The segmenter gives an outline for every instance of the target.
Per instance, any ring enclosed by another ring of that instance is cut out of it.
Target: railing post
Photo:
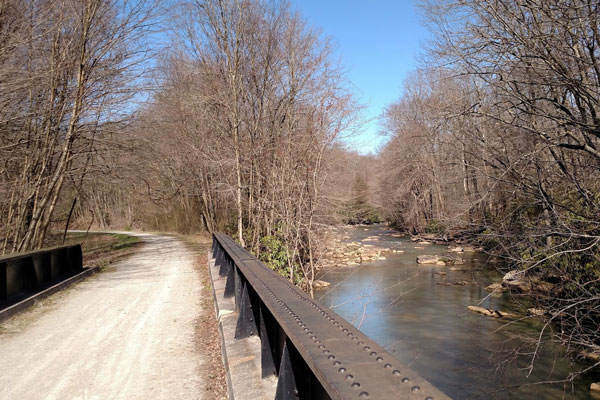
[[[299,394],[294,373],[290,355],[290,351],[287,338],[284,343],[283,351],[279,371],[279,376],[276,391],[275,400],[285,400],[298,398]]]
[[[218,259],[219,275],[221,276],[227,276],[231,267],[230,263],[224,252],[222,248],[219,248],[217,252],[218,254]]]
[[[227,278],[224,293],[224,298],[231,298],[234,294],[234,285],[236,272],[236,268],[232,261],[228,260],[223,262],[227,264],[226,273]],[[236,301],[236,308],[237,306],[237,299]]]
[[[242,279],[239,270],[235,267],[234,266],[233,283],[233,292],[235,295],[235,310],[238,311],[240,306],[242,293]]]
[[[270,313],[262,303],[259,308],[260,318],[259,324],[260,326],[261,352],[261,377],[263,378],[274,375],[276,374],[276,370],[274,358],[274,340],[272,332],[273,332],[274,324],[273,318]]]
[[[257,334],[258,330],[254,313],[252,309],[252,305],[248,291],[250,291],[245,281],[242,288],[241,301],[239,308],[239,312],[234,339],[242,339]]]

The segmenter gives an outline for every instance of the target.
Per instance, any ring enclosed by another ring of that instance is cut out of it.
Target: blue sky
[[[365,127],[364,132],[353,140],[352,147],[361,153],[373,153],[385,140],[378,135],[379,126],[377,118],[387,105],[399,98],[402,92],[402,84],[408,73],[417,67],[417,58],[421,53],[421,47],[428,37],[426,29],[419,24],[419,17],[413,0],[374,0],[370,1],[346,0],[290,0],[293,7],[300,11],[312,26],[318,27],[338,45],[338,50],[349,79],[354,85],[360,102],[368,107],[364,110],[364,117],[371,120]]]

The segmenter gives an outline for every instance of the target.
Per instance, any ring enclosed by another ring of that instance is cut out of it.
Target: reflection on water
[[[583,367],[570,359],[559,346],[546,344],[539,350],[532,374],[527,378],[531,357],[527,356],[535,347],[525,337],[533,338],[540,328],[539,323],[532,319],[510,324],[467,311],[467,305],[481,305],[492,309],[509,310],[519,307],[518,297],[508,295],[490,296],[484,287],[501,278],[493,267],[487,264],[485,254],[461,254],[465,260],[464,271],[451,271],[449,267],[419,266],[415,258],[422,254],[443,254],[447,252],[447,246],[414,244],[409,239],[393,238],[384,227],[357,228],[351,240],[359,241],[376,234],[381,240],[367,243],[404,250],[401,254],[387,254],[388,259],[349,268],[340,268],[327,272],[321,279],[331,282],[331,286],[316,293],[315,297],[341,315],[448,395],[457,399],[473,398],[524,399],[586,399],[590,397],[589,387],[593,377],[585,376],[577,379],[574,386],[568,384],[538,385],[537,382],[564,379],[570,370]],[[439,285],[440,282],[463,282],[464,285]]]

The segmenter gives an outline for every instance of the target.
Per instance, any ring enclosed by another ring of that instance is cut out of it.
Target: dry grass
[[[140,243],[139,238],[123,234],[101,233],[68,233],[64,245],[82,244],[83,260],[84,266],[98,266],[102,268],[134,253],[137,249]],[[63,244],[61,234],[51,234],[46,241],[46,246],[51,247]]]
[[[196,322],[196,346],[198,353],[203,354],[203,362],[201,368],[201,372],[205,381],[205,388],[207,396],[212,399],[227,399],[227,388],[221,346],[221,340],[215,315],[215,309],[211,281],[209,275],[207,254],[211,245],[210,235],[206,234],[179,236],[190,248],[195,253],[196,266],[202,285],[202,312]]]

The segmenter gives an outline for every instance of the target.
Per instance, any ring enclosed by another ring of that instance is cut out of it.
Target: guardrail
[[[14,303],[27,295],[38,291],[79,273],[83,271],[81,245],[63,246],[31,252],[12,255],[0,258],[0,303],[5,304]]]
[[[263,378],[274,374],[278,376],[275,399],[351,399],[355,398],[440,400],[449,398],[411,370],[333,311],[324,307],[270,269],[226,235],[217,232],[213,236],[212,253],[221,276],[227,276],[225,291],[225,297],[234,297],[238,315],[235,338],[241,339],[258,334],[261,342],[261,366]]]

